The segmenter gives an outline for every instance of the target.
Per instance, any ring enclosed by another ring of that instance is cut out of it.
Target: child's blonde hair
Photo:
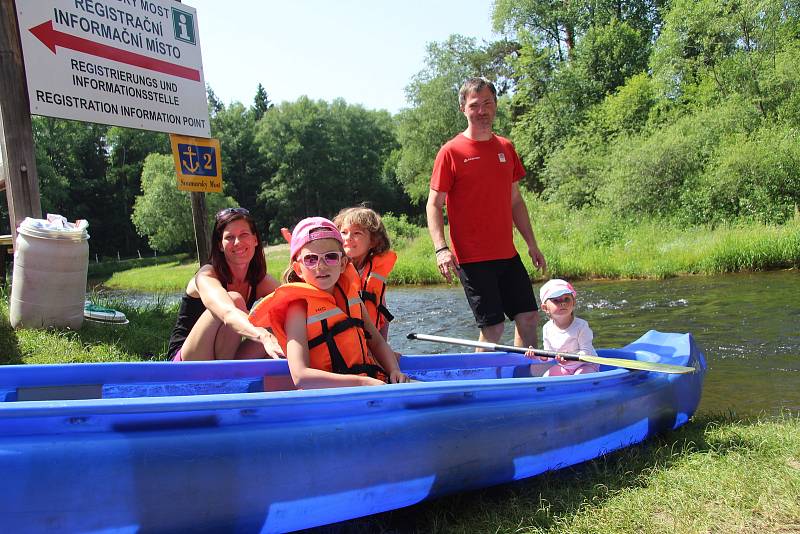
[[[373,243],[368,255],[378,255],[390,250],[390,239],[387,231],[379,214],[373,210],[362,205],[343,209],[333,219],[334,224],[340,229],[346,225],[357,225],[369,232]]]

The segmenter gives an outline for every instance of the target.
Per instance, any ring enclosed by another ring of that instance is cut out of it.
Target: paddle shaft
[[[570,360],[625,368],[674,374],[692,373],[696,370],[692,367],[656,362],[651,362],[632,359],[614,358],[558,352],[489,343],[464,339],[413,333],[409,333],[407,337],[412,339],[468,346],[496,351],[508,352],[525,354],[529,352],[538,355],[552,357],[560,357],[566,360]]]
[[[559,356],[567,360],[581,361],[581,355],[536,349],[530,349],[523,347],[511,346],[464,339],[413,333],[409,333],[407,338],[425,341],[440,342],[486,349],[491,351],[516,353],[525,354],[530,351],[539,356],[547,356],[552,358]]]

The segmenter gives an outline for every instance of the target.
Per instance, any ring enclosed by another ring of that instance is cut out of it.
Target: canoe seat
[[[17,401],[39,401],[99,399],[103,397],[101,384],[83,384],[79,385],[48,386],[32,387],[21,387],[17,388]]]

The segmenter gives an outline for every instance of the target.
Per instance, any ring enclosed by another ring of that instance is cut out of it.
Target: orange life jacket
[[[397,254],[391,250],[368,259],[361,274],[361,290],[359,294],[365,305],[371,319],[379,330],[386,324],[395,318],[385,306],[384,302],[387,280],[397,260]]]
[[[271,328],[283,350],[287,351],[287,335],[285,329],[286,315],[290,304],[299,300],[305,301],[307,309],[307,337],[309,349],[310,367],[334,373],[364,375],[388,381],[388,376],[378,364],[367,348],[361,306],[362,302],[358,295],[358,274],[349,263],[347,268],[340,277],[334,289],[344,306],[340,306],[335,296],[306,283],[290,283],[282,285],[255,305],[250,314],[250,322],[256,326]]]

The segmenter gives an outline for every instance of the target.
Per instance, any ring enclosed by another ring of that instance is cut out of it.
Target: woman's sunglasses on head
[[[320,255],[313,253],[308,253],[297,259],[302,262],[305,267],[314,269],[318,265],[321,259],[328,265],[331,266],[337,265],[341,260],[343,253],[336,251],[333,251]]]
[[[230,208],[225,208],[219,211],[216,215],[216,219],[219,219],[223,217],[227,216],[231,214],[236,214],[245,216],[249,216],[250,212],[246,208],[240,207],[232,207]]]

